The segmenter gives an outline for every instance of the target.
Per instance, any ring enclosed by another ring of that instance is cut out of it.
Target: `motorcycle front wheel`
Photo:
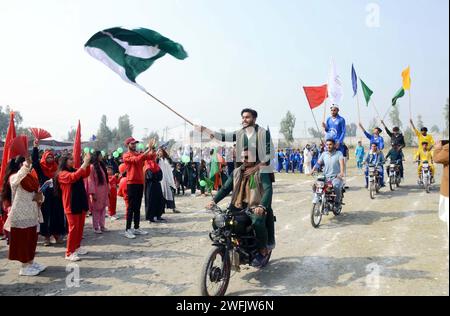
[[[375,191],[376,191],[375,187],[375,183],[373,182],[372,181],[369,185],[369,189],[370,197],[371,199],[375,199]]]
[[[322,218],[323,214],[322,216],[321,207],[322,205],[318,203],[314,203],[312,208],[311,215],[311,223],[314,228],[318,228],[320,225]]]
[[[424,186],[426,193],[430,193],[430,183],[429,179],[424,179]]]
[[[393,191],[394,191],[394,186],[397,181],[396,182],[395,176],[391,176],[390,179],[390,190]]]
[[[202,296],[224,296],[226,292],[230,280],[231,272],[230,260],[227,256],[225,248],[221,247],[213,247],[207,256],[201,272],[200,288],[200,292]]]

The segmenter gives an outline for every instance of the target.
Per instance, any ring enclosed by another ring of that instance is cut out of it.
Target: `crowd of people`
[[[214,132],[201,126],[200,131],[208,134],[220,142],[231,139],[235,145],[201,148],[188,146],[170,151],[165,146],[157,146],[154,139],[150,140],[147,146],[137,146],[139,142],[131,136],[124,141],[127,151],[121,157],[103,156],[102,151],[86,152],[78,168],[75,158],[70,150],[56,155],[52,150],[39,151],[39,141],[35,140],[31,155],[12,157],[8,163],[1,189],[0,235],[7,240],[9,247],[8,258],[22,263],[19,275],[35,276],[47,268],[34,260],[39,233],[44,238],[43,246],[66,243],[65,259],[72,262],[80,260],[88,251],[81,246],[86,217],[91,215],[94,234],[102,234],[108,232],[104,218],[117,219],[117,197],[123,198],[126,207],[123,236],[132,239],[149,233],[140,227],[142,201],[144,201],[145,219],[152,224],[167,222],[164,216],[166,209],[178,214],[175,199],[190,190],[190,196],[204,196],[218,190],[208,208],[232,192],[232,206],[239,209],[254,205],[255,211],[252,219],[260,245],[261,257],[255,259],[254,265],[258,266],[269,250],[275,247],[273,210],[271,204],[273,191],[272,184],[275,180],[271,164],[275,164],[277,172],[297,172],[309,174],[320,169],[326,177],[331,178],[337,193],[345,186],[346,166],[350,151],[345,144],[345,119],[339,115],[339,105],[332,105],[330,117],[323,123],[325,143],[308,145],[301,149],[278,149],[275,154],[269,132],[256,124],[257,112],[251,109],[243,109],[242,114],[242,130],[227,134]],[[391,141],[391,148],[384,157],[385,142],[382,129],[378,127],[370,133],[360,126],[371,145],[367,155],[361,141],[355,149],[357,167],[362,170],[366,165],[366,188],[368,175],[367,166],[372,163],[379,168],[380,174],[385,175],[383,166],[387,158],[403,163],[405,142],[399,128],[395,127],[391,130],[381,121]],[[419,132],[410,120],[418,138],[419,147],[416,156],[419,174],[423,161],[442,163],[448,170],[448,143],[436,143],[425,127]],[[441,218],[448,222],[448,173],[441,188]]]

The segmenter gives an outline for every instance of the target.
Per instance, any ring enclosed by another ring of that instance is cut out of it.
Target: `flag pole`
[[[310,108],[314,121],[316,125],[317,131],[318,129],[319,134],[322,135],[321,131],[320,130],[319,126],[315,117],[313,110]],[[320,139],[322,144],[324,143],[322,137],[321,135],[320,137]],[[325,105],[325,109],[326,111],[326,107]]]
[[[193,122],[186,118],[182,115],[173,109],[162,101],[151,94],[144,88],[140,86],[138,86],[142,91],[168,109],[181,118],[186,122],[193,126],[194,126]]]
[[[408,91],[409,101],[409,111],[410,117],[412,120],[412,113],[411,98],[411,94],[410,90],[411,92],[410,88]]]

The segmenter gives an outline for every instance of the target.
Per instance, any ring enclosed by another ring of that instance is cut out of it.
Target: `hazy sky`
[[[330,59],[334,57],[346,91],[341,113],[350,121],[357,121],[356,103],[352,96],[350,69],[353,62],[359,75],[375,93],[373,97],[381,112],[386,112],[394,94],[401,86],[401,71],[411,64],[413,81],[412,94],[414,115],[422,114],[426,125],[443,125],[442,108],[449,94],[449,0],[395,0],[375,1],[375,12],[369,5],[371,1],[347,0],[334,1],[270,0],[138,0],[116,1],[71,0],[13,1],[0,0],[0,105],[9,105],[23,114],[25,126],[45,127],[58,139],[64,138],[71,126],[81,119],[84,140],[97,131],[102,113],[108,115],[109,126],[116,126],[118,116],[128,113],[135,127],[135,137],[142,137],[145,132],[184,125],[182,121],[134,87],[123,82],[120,77],[84,52],[84,43],[97,31],[115,26],[151,28],[182,44],[191,56],[182,62],[166,55],[137,80],[141,85],[188,117],[212,127],[237,127],[240,111],[245,106],[255,107],[260,113],[259,123],[276,131],[282,116],[290,109],[297,117],[296,136],[301,136],[305,122],[309,128],[313,121],[301,86],[326,84]],[[362,119],[366,126],[375,113],[373,108],[362,109]],[[406,98],[400,100],[402,119],[408,119],[408,104]],[[372,18],[379,7],[379,26]],[[323,109],[316,111],[318,120],[322,119]]]

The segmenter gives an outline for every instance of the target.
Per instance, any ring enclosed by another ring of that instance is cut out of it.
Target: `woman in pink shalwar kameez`
[[[106,166],[103,160],[102,153],[98,151],[93,154],[92,161],[91,172],[87,182],[87,192],[89,196],[89,207],[92,214],[94,231],[98,234],[101,234],[107,230],[105,226],[106,207],[108,206],[109,200],[109,184]]]

